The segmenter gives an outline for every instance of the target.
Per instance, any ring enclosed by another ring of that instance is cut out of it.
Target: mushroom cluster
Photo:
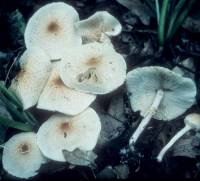
[[[157,66],[151,66],[147,67],[137,68],[127,73],[126,83],[128,91],[130,94],[130,101],[133,111],[140,111],[140,114],[143,118],[135,131],[132,135],[129,141],[129,145],[131,149],[134,149],[134,145],[137,141],[140,136],[149,123],[152,117],[158,120],[168,121],[172,120],[176,118],[182,114],[196,102],[195,96],[197,92],[195,82],[190,78],[186,78],[182,76],[183,74],[176,73],[166,68],[161,67]],[[166,152],[171,148],[174,143],[188,131],[192,129],[199,131],[200,129],[200,118],[199,114],[193,113],[186,116],[185,120],[185,127],[178,132],[160,152],[157,157],[157,161],[161,162]]]
[[[45,163],[48,158],[56,161],[67,162],[63,154],[64,150],[71,152],[78,149],[85,151],[93,150],[97,142],[101,128],[101,123],[98,115],[93,109],[89,107],[98,94],[106,94],[118,88],[124,83],[126,76],[126,64],[124,58],[120,54],[116,52],[110,38],[119,34],[122,28],[118,20],[106,11],[99,11],[87,19],[80,21],[77,11],[71,6],[62,2],[54,2],[46,5],[37,10],[29,20],[26,27],[24,35],[26,49],[19,59],[20,66],[20,70],[12,81],[9,90],[15,93],[22,103],[25,110],[36,105],[36,108],[56,112],[52,116],[41,125],[37,133],[30,132],[17,134],[10,138],[4,145],[3,159],[3,168],[11,175],[22,178],[28,178],[37,174],[41,164]],[[17,169],[15,169],[14,165],[18,165]]]

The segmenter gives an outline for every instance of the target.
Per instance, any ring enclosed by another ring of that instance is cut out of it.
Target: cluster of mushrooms
[[[25,110],[36,105],[36,108],[56,112],[49,119],[42,123],[37,133],[32,132],[20,133],[13,136],[5,143],[2,158],[3,168],[12,175],[21,178],[29,178],[35,176],[38,172],[40,166],[50,160],[65,162],[66,160],[63,154],[63,149],[71,152],[78,148],[84,151],[93,150],[97,142],[101,128],[101,123],[98,115],[93,109],[89,107],[95,99],[97,95],[106,94],[115,90],[119,87],[126,81],[127,89],[130,94],[130,100],[133,111],[139,111],[143,119],[129,141],[130,146],[135,143],[152,118],[167,121],[171,120],[182,114],[195,103],[196,87],[192,79],[186,78],[166,68],[155,66],[149,67],[137,68],[131,71],[126,76],[126,63],[122,55],[116,52],[109,37],[118,35],[123,30],[118,20],[106,11],[100,11],[84,20],[79,20],[79,16],[76,10],[71,6],[62,2],[57,2],[48,4],[40,8],[29,20],[26,27],[24,36],[26,49],[19,60],[21,69],[13,80],[9,89],[16,94],[23,104],[24,111]],[[175,141],[192,128],[200,130],[200,116],[194,113],[185,118],[186,126],[163,148],[158,157],[160,162],[166,151],[173,145]]]

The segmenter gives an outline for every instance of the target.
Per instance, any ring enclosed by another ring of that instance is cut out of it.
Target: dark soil
[[[94,151],[98,156],[95,162],[97,167],[93,168],[77,166],[73,169],[68,163],[50,163],[42,168],[40,174],[32,179],[34,180],[41,179],[58,179],[63,178],[84,179],[107,178],[117,178],[116,174],[113,170],[116,165],[126,165],[129,170],[128,178],[200,178],[200,141],[195,145],[190,146],[190,151],[195,155],[194,157],[188,156],[188,150],[182,150],[181,156],[172,156],[175,148],[169,151],[162,163],[157,163],[155,158],[160,150],[176,132],[184,126],[183,119],[185,115],[191,112],[200,112],[200,98],[199,94],[200,78],[200,33],[192,33],[184,28],[180,28],[172,41],[166,43],[163,49],[159,49],[156,32],[157,30],[156,19],[152,18],[149,25],[144,25],[139,20],[133,25],[130,23],[128,18],[124,18],[127,13],[131,11],[121,5],[114,0],[66,0],[65,2],[73,6],[78,12],[81,19],[85,19],[97,11],[101,10],[105,10],[117,17],[123,26],[123,30],[120,35],[112,39],[113,44],[118,52],[124,55],[127,63],[128,71],[134,68],[144,66],[157,65],[171,69],[178,65],[179,66],[180,60],[190,57],[194,59],[195,70],[188,70],[194,74],[198,92],[197,99],[197,103],[183,115],[172,121],[168,122],[153,120],[138,142],[135,151],[130,151],[127,146],[130,135],[136,128],[141,118],[138,112],[134,113],[132,112],[125,86],[116,91],[104,96],[99,96],[96,101],[102,109],[97,110],[98,114],[102,110],[106,115],[113,96],[121,95],[123,99],[123,104],[124,118],[122,126],[123,130],[119,132],[117,136],[106,143],[102,145],[97,145]],[[0,0],[0,79],[5,81],[9,69],[15,59],[23,52],[25,48],[23,36],[23,28],[31,15],[40,7],[47,3],[56,1],[46,0]],[[51,113],[37,112],[34,108],[30,110],[41,122],[47,119]],[[7,80],[7,85],[9,85],[11,80],[19,69],[18,61],[17,60],[11,71]],[[200,138],[196,133],[191,131],[190,133],[184,136],[182,140],[196,137]],[[8,128],[5,139],[6,140],[17,131]],[[11,178],[1,169],[1,178]],[[199,3],[194,7],[192,11],[199,10]],[[144,50],[144,42],[148,42],[149,47]],[[111,166],[110,170],[108,169],[102,173],[107,166]],[[19,14],[12,14],[18,9]],[[97,107],[94,103],[91,107]],[[131,28],[128,31],[127,27]]]

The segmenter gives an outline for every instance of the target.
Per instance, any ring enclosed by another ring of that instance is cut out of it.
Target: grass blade
[[[174,35],[178,29],[184,21],[192,7],[196,0],[189,0],[187,4],[185,6],[184,10],[182,12],[177,18],[173,26],[169,36],[168,39],[171,39]]]
[[[169,0],[163,0],[161,11],[160,16],[158,27],[158,38],[160,46],[163,46],[165,38],[164,39],[165,35],[165,30],[166,18],[169,2]]]
[[[24,114],[26,113],[22,112],[19,112],[19,111],[16,106],[17,105],[12,104],[0,91],[0,97],[1,99],[4,103],[6,107],[11,114],[15,119],[20,121],[23,122],[27,122],[31,125],[34,125],[32,121],[26,116]]]
[[[24,131],[32,131],[32,128],[30,127],[31,126],[20,122],[19,122],[12,120],[9,119],[2,116],[0,116],[0,124],[10,127]]]
[[[172,17],[170,18],[167,34],[166,38],[167,36],[167,40],[171,35],[170,35],[172,31],[174,24],[177,18],[177,17],[186,1],[187,0],[179,0],[179,1],[174,10],[173,11]]]
[[[19,99],[11,92],[8,90],[2,82],[1,80],[0,82],[0,91],[7,96],[9,100],[13,102],[15,105],[21,109],[23,109],[23,106]]]
[[[156,11],[157,21],[158,26],[159,24],[160,12],[159,1],[160,0],[155,0],[156,7]]]

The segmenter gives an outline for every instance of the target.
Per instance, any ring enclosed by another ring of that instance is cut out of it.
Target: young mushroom
[[[118,53],[110,46],[106,44],[96,43],[91,43],[83,45],[79,47],[74,48],[62,57],[59,74],[61,78],[65,85],[76,90],[81,91],[86,93],[97,94],[105,94],[110,92],[116,89],[124,83],[126,76],[126,63],[123,57]]]
[[[185,127],[183,128],[177,133],[176,134],[162,149],[159,154],[158,153],[157,160],[158,162],[162,162],[162,160],[165,154],[174,144],[177,140],[181,138],[184,134],[192,129],[197,130],[195,131],[200,131],[200,114],[194,113],[187,115],[184,120],[185,124]]]
[[[62,54],[66,52],[67,48],[74,46],[81,45],[82,41],[80,36],[75,33],[74,26],[75,22],[79,21],[79,16],[76,10],[71,6],[65,3],[61,2],[54,2],[46,5],[42,7],[37,11],[33,15],[29,20],[26,27],[24,36],[25,38],[25,43],[27,48],[34,46],[37,46],[45,50],[45,52],[49,55],[52,60],[60,59]]]
[[[72,151],[79,147],[80,150],[87,151],[91,150],[95,147],[101,129],[101,125],[100,120],[96,112],[93,109],[89,108],[76,116],[72,117],[66,115],[60,114],[56,114],[51,117],[45,122],[41,126],[37,134],[37,142],[43,154],[47,157],[53,160],[58,161],[65,162],[66,160],[63,154],[63,150]]]
[[[42,49],[34,47],[28,49],[24,52],[20,58],[19,62],[20,64],[20,70],[12,81],[10,86],[9,89],[17,95],[21,101],[23,105],[24,110],[29,108],[33,106],[37,103],[39,97],[48,79],[49,75],[51,71],[51,65],[49,57],[48,57]]]
[[[122,27],[120,23],[116,18],[106,11],[98,11],[87,19],[80,21],[76,22],[75,24],[75,28],[78,34],[82,37],[83,41],[84,42],[88,43],[89,42],[95,42],[93,41],[102,42],[110,42],[110,41],[109,37],[116,36],[120,34],[122,29]]]
[[[54,62],[56,63],[52,63],[53,68],[51,74],[47,83],[44,88],[37,104],[37,108],[49,110],[54,111],[58,111],[58,112],[70,115],[75,115],[83,111],[84,110],[95,100],[96,96],[91,94],[88,94],[76,91],[64,85],[58,73],[58,70],[59,62]]]
[[[127,74],[127,80],[126,80],[128,92],[130,93],[130,100],[133,111],[140,111],[140,113],[143,118],[138,127],[131,137],[129,141],[130,145],[134,144],[152,118],[160,120],[168,121],[173,119],[184,113],[187,109],[193,105],[195,101],[196,92],[196,88],[195,84],[191,79],[183,77],[166,68],[155,66],[148,67],[138,68],[131,71]]]
[[[16,177],[23,178],[27,179],[28,178],[32,177],[38,174],[38,171],[41,165],[42,164],[46,162],[46,161],[45,157],[41,154],[40,150],[36,142],[36,134],[32,132],[28,132],[26,133],[20,133],[12,137],[5,143],[3,151],[2,160],[3,168],[10,174]]]

